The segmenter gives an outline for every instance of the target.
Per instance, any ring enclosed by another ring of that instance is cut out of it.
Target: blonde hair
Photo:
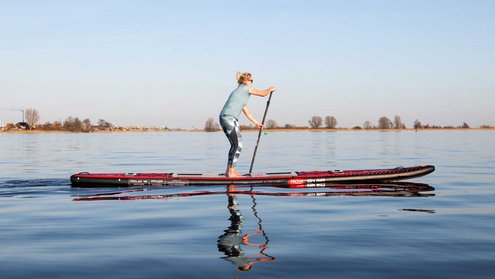
[[[245,80],[246,81],[252,80],[252,78],[251,74],[246,72],[244,73],[237,72],[236,75],[236,77],[238,84],[244,84]]]

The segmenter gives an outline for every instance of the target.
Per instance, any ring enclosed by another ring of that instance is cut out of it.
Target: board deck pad
[[[171,172],[159,173],[93,173],[83,172],[75,174],[70,177],[72,187],[121,187],[144,186],[169,186],[210,185],[285,185],[291,188],[314,187],[322,186],[327,183],[348,183],[382,181],[396,181],[414,178],[426,175],[434,171],[435,167],[431,165],[422,165],[424,166],[402,167],[383,169],[341,170],[307,171],[279,172],[272,172],[252,174],[247,174],[240,177],[226,177],[221,173],[217,174],[213,173],[175,173]]]

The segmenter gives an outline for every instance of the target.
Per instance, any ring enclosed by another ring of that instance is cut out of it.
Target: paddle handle
[[[258,136],[255,148],[253,154],[249,171],[249,174],[253,173],[252,172],[253,167],[256,155],[260,140],[262,132],[263,127],[262,126],[259,130]],[[264,125],[266,118],[266,117],[271,100],[273,92],[274,91],[272,91],[269,96],[264,113],[262,121],[262,125]]]

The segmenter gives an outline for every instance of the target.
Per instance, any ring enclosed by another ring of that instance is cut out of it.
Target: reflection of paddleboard
[[[389,182],[387,183],[363,184],[338,184],[328,185],[318,191],[302,191],[298,192],[288,191],[264,191],[269,188],[275,189],[282,186],[271,186],[256,188],[264,190],[246,190],[246,187],[238,186],[235,190],[221,191],[193,191],[165,194],[152,194],[140,195],[136,193],[147,192],[142,189],[129,190],[106,193],[101,193],[90,195],[85,195],[75,198],[74,201],[92,201],[115,200],[135,200],[162,199],[179,198],[227,194],[232,195],[266,196],[291,197],[323,197],[346,196],[390,196],[413,197],[421,197],[434,196],[434,194],[424,193],[436,190],[427,184],[398,182]],[[403,209],[412,211],[415,209]]]
[[[222,175],[213,174],[191,173],[90,173],[84,172],[72,175],[70,179],[73,187],[117,187],[140,186],[165,186],[210,185],[228,185],[232,184],[241,185],[286,185],[291,188],[312,187],[322,186],[326,183],[353,183],[379,181],[396,181],[418,177],[426,175],[434,171],[436,167],[429,165],[424,166],[402,167],[387,169],[353,170],[309,171],[283,172],[252,174],[236,177],[229,178]]]

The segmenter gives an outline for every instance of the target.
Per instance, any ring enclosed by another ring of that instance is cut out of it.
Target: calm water
[[[417,132],[269,133],[263,136],[256,160],[255,171],[272,171],[375,168],[425,164],[433,164],[438,168],[434,173],[414,181],[432,186],[436,190],[417,194],[388,195],[384,192],[354,194],[337,192],[333,189],[309,189],[296,192],[322,192],[305,196],[289,196],[292,191],[270,187],[256,188],[258,195],[249,195],[249,188],[241,187],[239,194],[228,195],[223,187],[191,188],[71,189],[68,178],[74,172],[141,172],[180,171],[223,172],[228,142],[222,133],[171,133],[0,135],[0,278],[86,278],[91,277],[138,278],[261,278],[266,277],[309,278],[492,278],[495,273],[495,131],[430,131]],[[245,149],[240,159],[239,171],[247,171],[257,133],[244,133]]]

